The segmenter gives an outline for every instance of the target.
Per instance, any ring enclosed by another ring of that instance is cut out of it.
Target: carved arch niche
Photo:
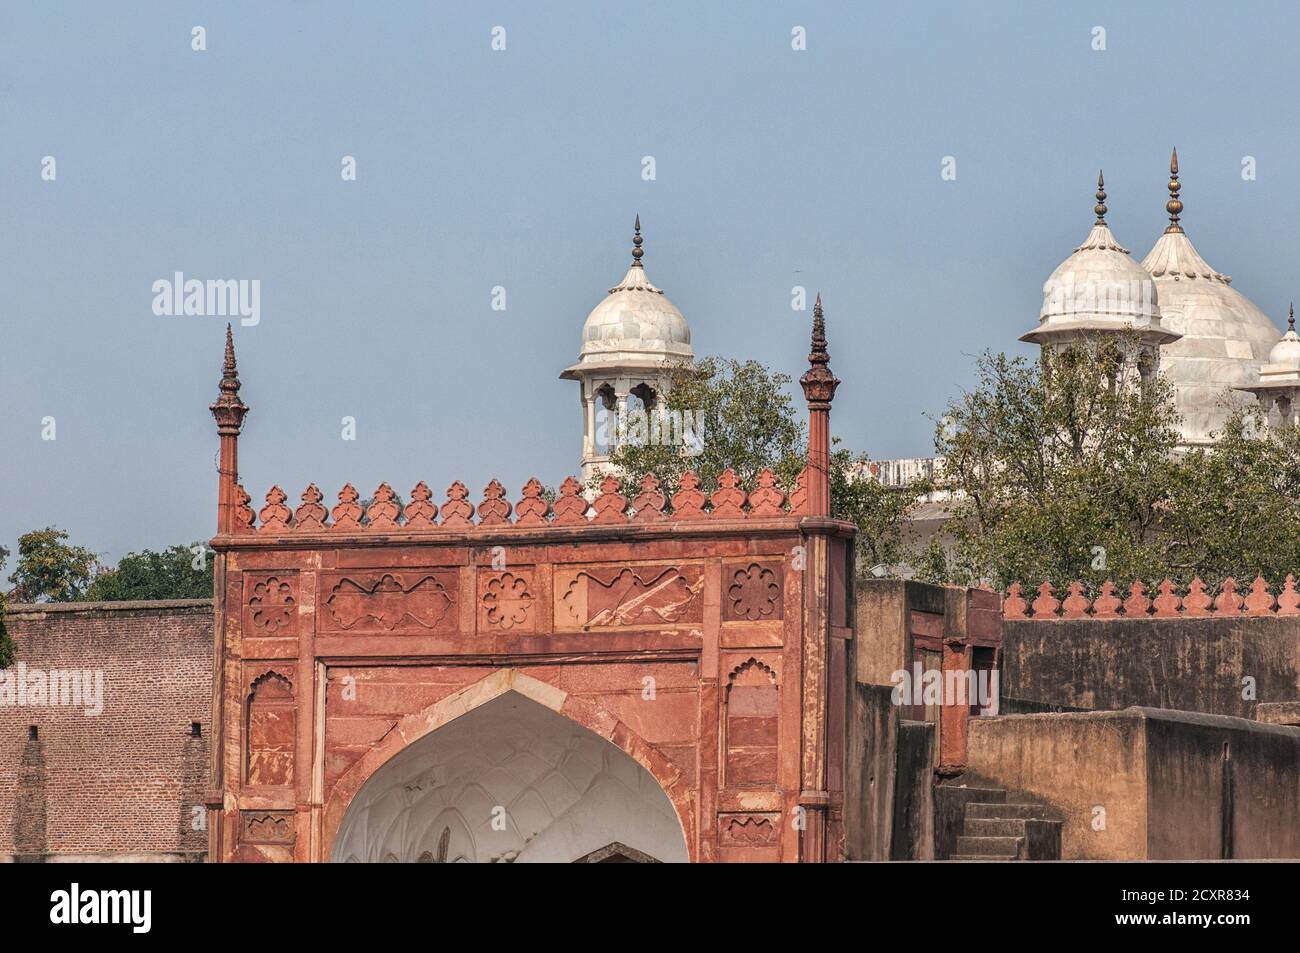
[[[767,789],[775,787],[778,779],[778,718],[780,698],[777,674],[772,667],[752,655],[733,668],[727,678],[724,710],[723,741],[724,756],[723,777],[725,786],[731,788]]]
[[[285,675],[275,670],[266,670],[251,682],[246,698],[245,724],[246,728],[245,783],[251,787],[276,787],[292,785],[293,780],[296,722],[296,712],[292,681]]]

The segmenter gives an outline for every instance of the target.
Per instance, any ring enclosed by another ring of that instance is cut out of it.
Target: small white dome
[[[1099,175],[1096,212],[1097,218],[1084,242],[1054,270],[1045,283],[1039,326],[1022,336],[1020,340],[1041,345],[1074,340],[1094,334],[1109,332],[1136,332],[1144,344],[1162,344],[1177,338],[1161,322],[1162,313],[1155,284],[1149,273],[1131,259],[1128,249],[1120,245],[1105,222],[1104,183]]]
[[[1300,388],[1300,337],[1295,330],[1293,305],[1288,322],[1288,329],[1278,342],[1270,349],[1268,359],[1259,370],[1257,377],[1251,382],[1235,388],[1245,394],[1253,394],[1267,403],[1268,395],[1272,394],[1281,396],[1292,395]]]
[[[618,359],[620,355],[631,354],[652,355],[690,359],[692,355],[690,329],[683,315],[661,290],[650,282],[642,265],[638,262],[631,266],[621,282],[609,290],[608,295],[590,312],[583,327],[580,360]]]
[[[1084,242],[1054,270],[1045,283],[1039,326],[1021,336],[1021,341],[1043,345],[1074,340],[1105,332],[1136,332],[1144,344],[1162,344],[1176,338],[1162,326],[1157,291],[1150,275],[1129,257],[1129,251],[1118,243],[1103,219],[1106,213],[1104,181],[1099,174],[1095,211],[1097,218]]]
[[[1291,371],[1300,371],[1300,338],[1295,329],[1294,320],[1294,309],[1292,305],[1290,312],[1287,331],[1269,353],[1268,364],[1280,369],[1284,368]]]

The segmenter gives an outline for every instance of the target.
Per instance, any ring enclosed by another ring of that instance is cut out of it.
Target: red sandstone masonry
[[[209,599],[152,602],[10,605],[5,622],[16,643],[16,660],[39,669],[98,669],[104,673],[103,714],[88,718],[81,708],[0,706],[0,859],[10,855],[150,854],[201,858],[206,850],[207,832],[191,829],[191,810],[201,803],[208,776],[212,659],[212,605]],[[201,723],[202,737],[191,737],[191,722]],[[28,739],[31,725],[38,728],[38,741]]]
[[[830,371],[820,297],[815,304],[810,369],[800,380],[810,410],[808,463],[788,501],[769,470],[748,494],[730,469],[708,490],[688,472],[670,502],[653,475],[632,488],[609,476],[589,502],[582,484],[570,476],[549,506],[540,481],[529,479],[515,503],[499,481],[490,481],[476,507],[464,483],[453,482],[440,506],[426,483],[417,484],[404,508],[389,484],[381,484],[367,505],[349,483],[330,508],[317,486],[308,486],[295,510],[275,485],[257,514],[238,478],[237,441],[245,414],[229,328],[219,398],[212,406],[220,437],[216,585],[220,653],[214,661],[215,771],[208,797],[211,859],[219,861],[327,861],[353,799],[383,765],[446,721],[507,691],[521,692],[622,749],[657,781],[679,817],[689,858],[707,861],[825,861],[842,857],[843,690],[849,622],[845,589],[853,526],[829,517],[828,416],[837,381]],[[783,821],[797,811],[805,821],[802,831]]]
[[[476,507],[468,501],[466,486],[457,480],[447,489],[447,501],[438,508],[423,480],[411,490],[411,502],[401,507],[389,483],[381,483],[363,512],[358,491],[349,483],[338,492],[338,504],[329,512],[322,504],[322,492],[312,483],[301,493],[301,506],[290,511],[285,493],[277,484],[265,494],[266,505],[255,515],[249,495],[240,484],[235,486],[235,533],[281,534],[286,533],[427,531],[468,529],[474,527],[535,527],[553,525],[618,525],[674,519],[765,519],[807,515],[807,471],[805,467],[788,499],[777,486],[775,474],[768,468],[759,473],[755,490],[746,495],[733,469],[719,475],[717,490],[708,496],[699,490],[699,478],[693,471],[684,474],[670,507],[653,474],[644,477],[638,494],[630,502],[619,479],[608,475],[590,505],[582,494],[582,485],[572,477],[566,478],[553,505],[542,498],[543,485],[534,477],[522,489],[522,499],[513,506],[505,499],[506,489],[494,478],[484,490],[484,500]]]
[[[1300,596],[1294,575],[1288,574],[1279,593],[1275,596],[1267,581],[1258,576],[1244,595],[1233,577],[1225,578],[1216,595],[1211,593],[1199,577],[1193,579],[1181,596],[1176,584],[1167,578],[1158,585],[1153,599],[1140,579],[1134,582],[1123,601],[1110,580],[1104,582],[1094,597],[1089,598],[1081,581],[1071,582],[1064,600],[1058,599],[1054,587],[1047,581],[1038,586],[1036,597],[1028,601],[1020,583],[1015,581],[1007,590],[1003,603],[1003,618],[1009,620],[1144,618],[1164,619],[1232,616],[1300,616]]]

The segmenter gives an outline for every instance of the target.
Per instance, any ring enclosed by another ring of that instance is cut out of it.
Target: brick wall
[[[10,605],[6,624],[16,644],[16,658],[0,688],[0,860],[79,860],[111,855],[116,859],[198,860],[206,853],[207,834],[193,827],[208,782],[213,618],[210,600],[179,600],[158,602]],[[87,698],[79,706],[42,704],[16,697],[15,680],[24,662],[31,692],[33,670],[102,671],[102,714],[87,715]],[[200,735],[193,735],[193,722],[200,723]]]

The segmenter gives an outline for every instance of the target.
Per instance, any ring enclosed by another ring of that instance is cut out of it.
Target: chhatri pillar
[[[239,397],[240,383],[237,373],[231,324],[227,324],[223,372],[219,387],[219,398],[209,407],[217,423],[220,444],[218,470],[219,478],[218,513],[218,534],[232,532],[235,489],[238,479],[237,442],[248,408]]]
[[[805,471],[806,507],[801,525],[805,552],[804,622],[801,650],[801,788],[799,800],[804,826],[799,860],[813,863],[843,859],[843,835],[842,830],[845,684],[849,633],[843,587],[848,564],[842,528],[831,518],[829,410],[839,382],[830,369],[822,305],[819,293],[815,301],[809,369],[800,379],[809,410],[808,460]]]
[[[230,615],[226,612],[227,594],[227,553],[218,549],[214,556],[214,665],[212,723],[215,728],[215,740],[211,747],[211,789],[205,797],[208,823],[209,857],[216,861],[222,859],[221,846],[224,834],[223,761],[224,709],[226,657],[226,632]],[[209,408],[216,420],[219,439],[217,537],[228,536],[234,532],[238,487],[238,439],[248,408],[238,396],[241,385],[238,377],[231,324],[227,324],[222,377],[219,384],[219,397]]]

